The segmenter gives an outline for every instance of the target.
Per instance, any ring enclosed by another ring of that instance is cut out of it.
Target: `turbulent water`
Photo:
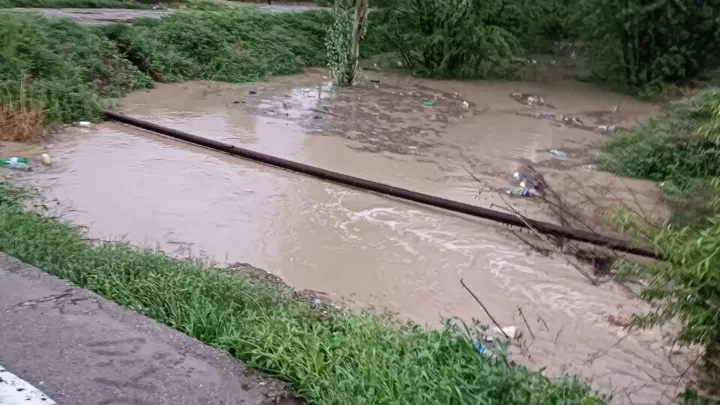
[[[518,238],[517,231],[497,224],[344,187],[220,154],[110,122],[87,128],[72,128],[47,147],[54,160],[54,166],[14,177],[38,188],[62,210],[63,218],[87,227],[90,238],[126,240],[181,256],[203,256],[220,263],[243,262],[266,269],[295,287],[325,292],[338,301],[359,306],[376,306],[436,327],[443,316],[490,320],[460,284],[462,278],[501,324],[519,326],[524,332],[523,341],[511,349],[514,358],[535,368],[545,367],[553,375],[572,371],[592,380],[595,388],[615,393],[616,401],[637,404],[670,402],[689,354],[672,352],[658,330],[628,335],[618,326],[608,324],[607,316],[622,317],[645,308],[610,281],[593,286],[579,269],[592,275],[593,269],[556,252],[536,252]],[[203,136],[277,156],[442,197],[501,210],[511,208],[528,217],[552,221],[563,220],[536,198],[512,198],[503,192],[512,186],[510,174],[522,165],[532,164],[565,203],[571,226],[601,227],[604,210],[622,201],[634,210],[664,215],[654,183],[620,179],[592,168],[592,156],[607,136],[599,125],[633,126],[653,113],[652,106],[581,83],[562,81],[556,84],[437,82],[373,73],[354,89],[334,89],[320,70],[263,84],[231,85],[206,82],[166,85],[130,95],[123,103],[127,114]],[[5,145],[0,154],[19,153],[15,146]],[[568,158],[552,156],[550,148],[564,151]],[[522,239],[536,239],[531,233],[523,232]]]

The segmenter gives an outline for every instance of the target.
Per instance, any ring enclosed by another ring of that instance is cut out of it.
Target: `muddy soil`
[[[647,308],[605,277],[595,286],[581,273],[594,274],[590,265],[575,263],[552,249],[536,252],[518,237],[517,231],[489,222],[334,185],[184,144],[114,123],[105,123],[88,128],[72,128],[51,143],[26,152],[34,156],[47,149],[54,160],[53,167],[13,175],[13,180],[39,188],[63,218],[86,227],[91,238],[120,239],[180,256],[201,256],[225,265],[240,262],[267,269],[294,288],[325,292],[330,300],[389,310],[434,327],[446,316],[490,321],[459,283],[461,277],[502,324],[522,327],[525,339],[510,351],[516,360],[533,368],[547,367],[548,374],[578,373],[591,380],[597,389],[616,393],[616,400],[644,404],[671,402],[691,353],[672,349],[659,330],[627,334],[619,321]],[[618,178],[588,166],[608,134],[598,126],[631,127],[652,115],[655,107],[581,83],[563,80],[552,84],[431,81],[372,72],[354,89],[334,89],[321,69],[260,84],[236,85],[202,82],[157,86],[153,91],[133,93],[123,103],[127,114],[221,141],[332,170],[485,207],[513,209],[528,217],[602,229],[604,210],[620,203],[663,219],[668,213],[658,202],[661,194],[654,183]],[[511,174],[526,164],[537,169],[573,215],[560,216],[540,198],[513,198],[504,192],[513,186]],[[23,153],[16,147],[5,145],[0,154]],[[550,149],[562,150],[568,157],[551,155]],[[532,233],[522,232],[520,238],[533,239]]]

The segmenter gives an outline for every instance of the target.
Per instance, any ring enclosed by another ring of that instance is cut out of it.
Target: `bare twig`
[[[546,331],[549,331],[549,328],[547,324],[543,318],[539,317],[538,316],[537,321],[538,323],[542,323],[543,324]]]
[[[560,334],[561,334],[565,327],[565,325],[563,325],[560,329],[556,335],[556,336],[554,340],[554,344],[557,344],[557,342],[559,338]]]
[[[548,249],[542,248],[533,244],[521,236],[519,232],[515,231],[511,231],[511,233],[519,239],[530,247],[530,248],[546,257],[550,255],[550,249]]]
[[[488,310],[480,300],[465,284],[463,279],[459,279],[461,284],[470,294],[482,308],[489,317],[493,323],[497,326],[506,338],[510,339],[510,336],[507,335],[500,325],[490,313]]]
[[[330,111],[325,110],[321,109],[311,108],[310,110],[314,112],[326,114],[337,117],[341,118],[345,118],[341,115],[337,114]]]
[[[535,336],[524,314],[521,307],[518,307],[518,312],[519,314],[522,318],[525,324],[528,329],[528,331],[533,339],[534,341],[535,337]]]
[[[524,222],[527,227],[532,231],[541,239],[554,248],[556,252],[565,257],[566,261],[569,264],[581,273],[592,285],[596,286],[598,285],[598,281],[590,276],[590,275],[578,266],[566,258],[563,254],[558,247],[551,243],[546,235],[543,235],[536,230],[527,220],[524,216],[523,216],[508,203],[503,196],[498,193],[500,198],[507,206],[520,220]]]
[[[630,336],[630,332],[617,340],[614,344],[607,348],[601,351],[598,351],[593,354],[589,355],[587,360],[583,363],[586,365],[591,364],[600,357],[606,354],[612,349],[617,346],[623,341]]]

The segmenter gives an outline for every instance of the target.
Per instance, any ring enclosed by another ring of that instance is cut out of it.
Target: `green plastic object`
[[[427,100],[422,103],[426,106],[433,106],[435,105],[435,101],[433,100]]]
[[[30,171],[31,167],[28,162],[27,158],[21,157],[10,157],[8,158],[4,158],[0,159],[0,166],[6,167],[12,169]]]

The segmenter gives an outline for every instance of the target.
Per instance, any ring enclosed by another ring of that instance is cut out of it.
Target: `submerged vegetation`
[[[338,310],[324,314],[309,303],[294,298],[291,290],[277,283],[252,280],[243,275],[230,274],[195,263],[171,259],[159,253],[137,250],[122,244],[92,245],[75,230],[52,219],[24,211],[18,203],[18,191],[0,183],[0,250],[148,316],[213,346],[227,351],[248,364],[292,384],[295,394],[316,405],[365,403],[372,404],[461,404],[552,405],[558,403],[592,405],[604,403],[605,399],[592,393],[588,386],[569,376],[555,381],[521,366],[509,366],[501,356],[496,360],[478,353],[470,337],[476,329],[471,326],[463,328],[449,323],[441,330],[426,329],[411,323],[400,323],[387,316]]]

